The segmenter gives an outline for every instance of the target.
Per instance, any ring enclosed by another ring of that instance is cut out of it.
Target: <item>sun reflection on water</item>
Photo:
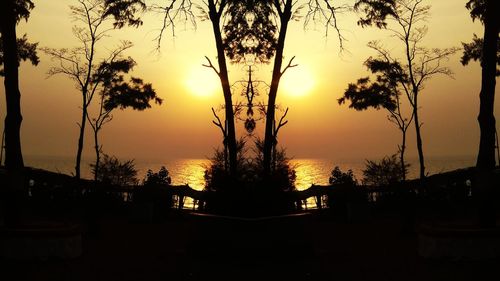
[[[303,190],[309,188],[313,184],[320,185],[324,185],[328,184],[328,178],[327,176],[329,172],[326,165],[321,165],[317,159],[299,159],[295,160],[290,160],[291,164],[294,168],[296,173],[296,181],[295,183],[297,190]]]
[[[173,164],[169,170],[172,176],[172,183],[175,185],[181,185],[188,184],[192,188],[196,190],[203,190],[205,185],[205,181],[204,177],[205,171],[208,166],[210,161],[206,159],[183,159]]]
[[[205,185],[204,173],[210,162],[208,159],[183,159],[171,163],[167,167],[172,177],[172,183],[175,185],[182,185],[187,184],[194,189],[202,191]],[[324,185],[328,184],[329,166],[322,163],[318,163],[318,159],[295,159],[290,161],[290,163],[295,170],[296,174],[296,186],[298,190],[303,190],[308,188],[313,184],[320,185]]]

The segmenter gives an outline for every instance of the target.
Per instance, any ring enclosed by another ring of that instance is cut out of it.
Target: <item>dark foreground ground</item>
[[[0,280],[37,280],[41,281],[78,280],[108,281],[115,280],[135,280],[139,281],[156,280],[399,280],[500,280],[500,259],[479,261],[459,262],[436,260],[427,260],[419,257],[417,253],[417,236],[413,234],[402,234],[399,218],[388,215],[371,218],[368,222],[357,223],[315,218],[307,225],[306,235],[311,241],[312,251],[296,255],[291,251],[282,254],[261,252],[254,257],[246,258],[243,253],[219,252],[205,253],[192,247],[193,235],[198,235],[191,222],[179,216],[173,216],[159,223],[138,223],[125,218],[113,217],[101,218],[100,229],[95,233],[84,232],[84,254],[79,258],[67,261],[55,260],[30,262],[0,261]]]

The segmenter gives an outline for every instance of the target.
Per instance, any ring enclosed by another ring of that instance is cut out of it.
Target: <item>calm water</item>
[[[329,175],[334,166],[339,166],[343,172],[351,168],[358,179],[362,179],[362,171],[365,166],[365,159],[340,160],[326,159],[292,159],[291,164],[295,167],[297,177],[296,184],[297,188],[301,190],[309,187],[313,184],[323,185],[328,183]],[[152,161],[135,159],[134,162],[138,173],[138,177],[141,181],[149,168],[156,172],[163,166],[168,169],[172,178],[172,183],[176,185],[188,184],[195,189],[201,190],[204,186],[204,175],[205,167],[209,164],[209,160],[205,159],[175,159],[163,161]],[[74,158],[68,157],[59,157],[25,156],[25,164],[29,166],[67,174],[73,174]],[[462,168],[473,166],[475,162],[474,156],[455,156],[453,157],[428,157],[426,161],[427,171],[431,174]],[[417,159],[408,158],[410,165],[409,178],[413,178],[417,177],[418,171],[418,163]],[[82,176],[85,178],[92,178],[89,164],[93,161],[91,160],[84,160],[82,164]],[[378,161],[380,159],[369,159]]]

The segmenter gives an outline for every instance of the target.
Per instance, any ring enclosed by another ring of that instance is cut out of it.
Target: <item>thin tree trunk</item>
[[[415,95],[414,98],[414,107],[413,107],[415,127],[416,131],[416,141],[418,154],[419,158],[420,176],[420,180],[423,180],[425,177],[425,161],[424,157],[422,141],[421,136],[421,125],[419,121],[417,95]]]
[[[406,130],[404,127],[402,130],[402,142],[400,150],[400,157],[401,167],[402,171],[403,181],[406,181],[406,166],[404,158],[404,156],[406,148]]]
[[[484,22],[485,29],[484,32],[481,87],[480,98],[480,109],[478,119],[480,130],[480,142],[478,155],[476,165],[478,169],[487,171],[495,169],[495,139],[496,123],[494,113],[494,103],[496,80],[496,54],[498,42],[499,24],[498,16],[499,4],[497,0],[486,1],[486,12]]]
[[[97,182],[99,173],[100,159],[100,150],[98,136],[99,129],[97,128],[98,124],[96,124],[96,128],[94,131],[94,139],[95,147],[94,145],[96,155],[96,159],[94,169],[94,181]]]
[[[280,27],[278,40],[274,63],[271,85],[269,92],[267,109],[266,114],[266,120],[263,157],[264,173],[266,175],[270,175],[272,164],[272,152],[275,139],[273,129],[273,125],[275,118],[275,110],[277,93],[281,76],[282,75],[281,71],[283,62],[283,56],[286,34],[291,15],[292,4],[292,0],[287,0],[282,12],[280,15]]]
[[[236,175],[237,171],[237,148],[235,127],[234,114],[232,99],[232,95],[229,80],[228,73],[221,32],[220,25],[221,14],[218,13],[215,5],[214,0],[209,0],[209,13],[212,24],[215,40],[217,51],[217,56],[219,67],[219,76],[223,92],[225,104],[225,116],[227,124],[227,133],[226,140],[229,157],[229,170],[231,175]],[[218,9],[223,11],[223,6]]]
[[[80,180],[81,176],[80,169],[84,140],[84,136],[86,124],[87,114],[87,106],[86,102],[85,95],[83,95],[84,97],[82,111],[82,118],[80,126],[79,136],[77,150],[76,162],[75,171],[75,178]]]

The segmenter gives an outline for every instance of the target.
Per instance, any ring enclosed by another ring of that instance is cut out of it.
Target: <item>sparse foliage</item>
[[[461,58],[461,62],[464,66],[468,65],[470,61],[479,61],[482,65],[482,51],[484,43],[483,39],[478,37],[475,33],[473,36],[472,42],[468,43],[462,43],[463,47],[463,54]],[[496,60],[497,67],[496,70],[496,77],[500,76],[500,39],[497,43]]]
[[[387,186],[400,183],[403,179],[403,177],[409,165],[405,166],[405,170],[401,170],[401,164],[397,158],[395,154],[391,156],[386,156],[379,162],[368,160],[366,162],[366,166],[363,172],[363,176],[364,176],[362,180],[363,184],[371,186]]]
[[[351,101],[349,107],[359,111],[371,108],[379,109],[384,107],[389,113],[388,120],[397,126],[402,135],[402,141],[398,148],[400,155],[401,169],[405,171],[405,162],[404,158],[406,147],[406,133],[414,118],[414,112],[412,111],[411,115],[408,119],[403,112],[400,97],[405,90],[404,85],[408,84],[408,76],[399,62],[391,59],[389,53],[381,52],[378,58],[368,58],[364,63],[370,72],[376,76],[375,81],[372,82],[369,77],[359,78],[356,84],[350,83],[345,91],[343,96],[338,99],[339,104],[343,104],[347,101]],[[372,42],[368,46],[376,46],[376,43]],[[403,180],[406,180],[406,173],[403,173]]]
[[[97,174],[97,181],[105,184],[121,186],[137,185],[139,181],[138,182],[137,175],[137,171],[135,167],[134,160],[128,160],[124,162],[120,161],[114,156],[109,156],[104,154],[99,165],[99,171]],[[95,173],[95,165],[91,163],[92,172]]]
[[[28,42],[27,36],[25,33],[22,38],[17,38],[17,46],[18,58],[18,62],[25,61],[29,61],[32,65],[37,66],[40,60],[37,53],[37,49],[38,43],[32,43]],[[4,76],[3,63],[4,63],[3,50],[3,42],[0,35],[0,76]]]
[[[380,28],[387,28],[393,36],[402,43],[402,59],[392,57],[390,52],[377,41],[370,42],[369,47],[375,50],[383,62],[388,63],[395,63],[401,66],[401,71],[400,75],[405,76],[405,80],[398,81],[400,87],[406,96],[412,109],[415,126],[417,147],[419,159],[420,177],[422,180],[425,176],[425,163],[421,131],[422,123],[419,118],[419,97],[424,87],[425,82],[435,75],[444,75],[451,76],[453,72],[447,67],[443,66],[443,62],[447,60],[452,55],[458,51],[456,47],[441,49],[435,48],[431,49],[421,46],[422,41],[427,32],[427,27],[422,24],[429,17],[430,5],[423,5],[423,0],[366,1],[362,0],[357,2],[355,6],[355,10],[363,12],[363,16],[358,23],[360,26],[369,26],[374,25]]]
[[[43,48],[43,51],[53,58],[59,64],[49,70],[48,75],[63,74],[75,82],[75,86],[82,96],[82,116],[79,125],[80,129],[77,150],[75,169],[75,177],[80,179],[80,165],[83,148],[86,120],[88,116],[88,109],[93,100],[95,94],[104,81],[102,76],[109,67],[105,65],[117,64],[123,52],[132,46],[131,42],[124,41],[110,53],[108,57],[99,61],[97,56],[98,44],[112,30],[105,25],[111,23],[116,30],[126,25],[138,27],[143,22],[137,17],[137,13],[145,8],[144,3],[138,0],[78,0],[78,5],[70,6],[72,18],[79,24],[73,27],[74,36],[78,39],[80,46],[70,49],[63,49]]]
[[[101,83],[99,96],[100,94],[99,111],[93,118],[87,113],[87,118],[94,133],[94,146],[96,155],[95,168],[95,180],[99,171],[99,162],[102,145],[100,145],[98,135],[103,125],[109,122],[113,119],[112,111],[117,108],[122,109],[130,108],[141,111],[151,107],[150,102],[153,101],[158,104],[162,104],[162,99],[157,96],[151,84],[145,83],[139,78],[131,77],[129,82],[126,81],[124,75],[130,72],[136,63],[131,57],[125,59],[117,58],[111,61],[105,61],[100,64],[97,71],[93,76],[94,83]]]

